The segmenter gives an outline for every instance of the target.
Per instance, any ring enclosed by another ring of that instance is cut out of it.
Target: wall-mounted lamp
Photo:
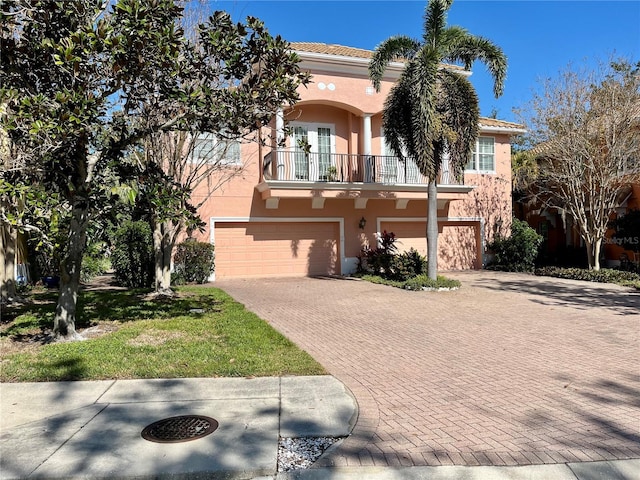
[[[367,221],[366,220],[363,215],[363,217],[360,219],[358,227],[362,230],[364,230]]]

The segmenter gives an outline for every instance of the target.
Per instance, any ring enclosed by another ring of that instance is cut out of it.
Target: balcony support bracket
[[[406,209],[409,201],[409,199],[403,198],[401,199],[397,199],[395,203],[395,208],[400,210],[401,209]]]
[[[365,209],[368,201],[368,198],[364,198],[358,197],[360,198],[355,198],[355,209]]]
[[[280,197],[271,197],[266,199],[266,208],[269,209],[278,209]]]
[[[315,209],[322,209],[324,208],[325,198],[323,197],[313,197],[312,200],[312,208]]]

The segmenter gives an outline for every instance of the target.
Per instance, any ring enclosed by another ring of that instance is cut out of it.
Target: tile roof
[[[291,42],[290,44],[292,49],[299,52],[305,52],[332,55],[358,58],[365,59],[371,59],[374,52],[370,50],[363,49],[333,44],[329,44],[313,42]],[[447,67],[456,70],[464,70],[463,66],[447,64]],[[403,58],[398,58],[397,61],[402,62]]]
[[[524,129],[524,126],[520,124],[512,122],[509,122],[492,118],[484,117],[480,117],[479,122],[481,126],[490,127],[512,128],[515,129]]]
[[[335,44],[331,44],[308,42],[292,42],[291,47],[293,50],[313,53],[326,54],[341,56],[354,57],[358,58],[371,59],[373,52],[368,50],[350,47]]]

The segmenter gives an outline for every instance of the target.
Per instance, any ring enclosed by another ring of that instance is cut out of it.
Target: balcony
[[[263,181],[256,188],[266,202],[266,207],[277,209],[281,198],[311,198],[313,208],[324,208],[324,203],[327,198],[351,199],[355,201],[355,208],[365,208],[368,200],[376,198],[394,200],[397,209],[404,209],[410,200],[426,200],[428,181],[421,173],[412,159],[390,156],[329,153],[305,153],[300,151],[274,150],[263,157]],[[444,163],[438,183],[438,208],[444,208],[450,201],[463,199],[474,187],[465,185],[449,173],[448,163]]]
[[[263,158],[263,174],[266,181],[270,180],[292,182],[329,182],[375,184],[387,186],[402,185],[428,185],[428,180],[420,172],[414,161],[409,158],[400,158],[393,156],[326,153],[308,153],[292,151],[277,150],[269,153]],[[437,184],[442,185],[463,185],[458,181],[450,173],[446,161]]]

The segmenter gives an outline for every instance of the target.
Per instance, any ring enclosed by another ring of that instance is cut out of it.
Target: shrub
[[[612,283],[625,286],[633,286],[640,289],[640,274],[630,272],[611,269],[592,270],[576,268],[545,267],[536,269],[534,273],[539,276],[548,276],[560,278],[605,283]]]
[[[394,258],[397,252],[397,247],[395,246],[396,238],[394,233],[385,230],[379,238],[380,246],[375,249],[363,249],[359,260],[358,269],[359,273],[371,273],[376,275],[380,275],[386,278],[393,278],[393,267]]]
[[[409,279],[404,283],[403,288],[410,290],[437,289],[450,289],[459,288],[461,285],[458,280],[450,279],[439,275],[436,280],[432,280],[425,274],[421,274]]]
[[[543,238],[533,229],[526,222],[513,218],[510,237],[504,238],[497,238],[487,247],[494,252],[495,257],[489,268],[491,269],[516,272],[528,272],[533,271],[535,264]]]
[[[101,275],[108,271],[111,265],[108,255],[104,252],[104,245],[101,243],[93,243],[88,246],[83,256],[81,271],[81,281],[86,283],[96,276]]]
[[[152,285],[154,277],[154,256],[152,234],[149,224],[143,221],[126,221],[116,232],[113,239],[114,247],[111,258],[111,262],[115,272],[115,279],[120,285],[131,288],[146,288]]]
[[[427,272],[427,264],[426,259],[416,250],[412,248],[408,251],[394,256],[391,266],[393,280],[405,281],[413,277]]]
[[[387,285],[409,290],[419,291],[425,289],[435,289],[445,288],[449,289],[458,288],[462,285],[458,280],[450,279],[439,275],[436,280],[430,280],[426,274],[421,274],[404,281],[393,280],[384,278],[378,275],[362,275],[361,278],[372,283]]]
[[[203,242],[199,242],[194,239],[188,239],[178,245],[174,259],[175,268],[174,277],[177,281],[183,281],[187,283],[197,283],[201,284],[206,282],[215,269],[215,249],[213,244]]]

